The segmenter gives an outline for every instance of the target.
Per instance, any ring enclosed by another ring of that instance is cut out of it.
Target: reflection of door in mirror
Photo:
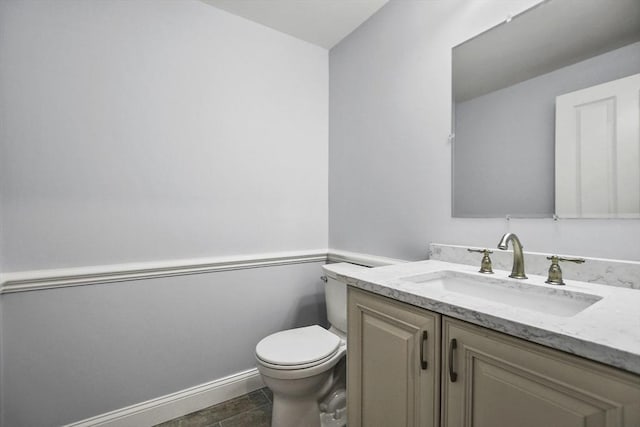
[[[559,217],[572,218],[640,218],[640,73],[628,77],[562,95],[556,98],[556,213]]]

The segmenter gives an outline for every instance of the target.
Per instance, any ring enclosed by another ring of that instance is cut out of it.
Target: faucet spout
[[[509,277],[519,279],[527,279],[525,272],[524,264],[523,247],[519,239],[516,234],[512,233],[505,233],[498,244],[498,248],[502,250],[508,249],[509,242],[513,243],[512,244],[513,252],[513,262],[512,271]]]

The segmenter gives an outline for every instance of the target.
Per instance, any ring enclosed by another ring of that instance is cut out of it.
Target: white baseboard
[[[66,427],[149,427],[199,410],[251,392],[265,386],[257,368],[245,371],[161,397],[110,412],[67,425]]]

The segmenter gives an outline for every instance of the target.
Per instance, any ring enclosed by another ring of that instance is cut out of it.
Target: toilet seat
[[[287,370],[303,369],[319,365],[334,357],[343,341],[335,334],[317,325],[299,328],[278,332],[268,336],[259,342],[256,347],[256,357],[263,365],[272,369]]]
[[[334,357],[336,353],[335,352],[325,358],[321,359],[317,361],[304,364],[296,365],[280,365],[267,362],[257,357],[258,362],[263,366],[273,369],[280,370],[285,370],[289,371],[300,370],[314,367],[320,365]]]
[[[264,376],[276,379],[298,380],[306,378],[326,372],[330,371],[346,354],[346,344],[342,344],[337,351],[331,356],[310,366],[285,366],[269,364],[256,357],[258,370]]]

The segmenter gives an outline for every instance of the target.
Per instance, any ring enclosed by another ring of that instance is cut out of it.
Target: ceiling
[[[322,47],[329,50],[359,26],[390,0],[201,0],[206,3],[221,9]]]

